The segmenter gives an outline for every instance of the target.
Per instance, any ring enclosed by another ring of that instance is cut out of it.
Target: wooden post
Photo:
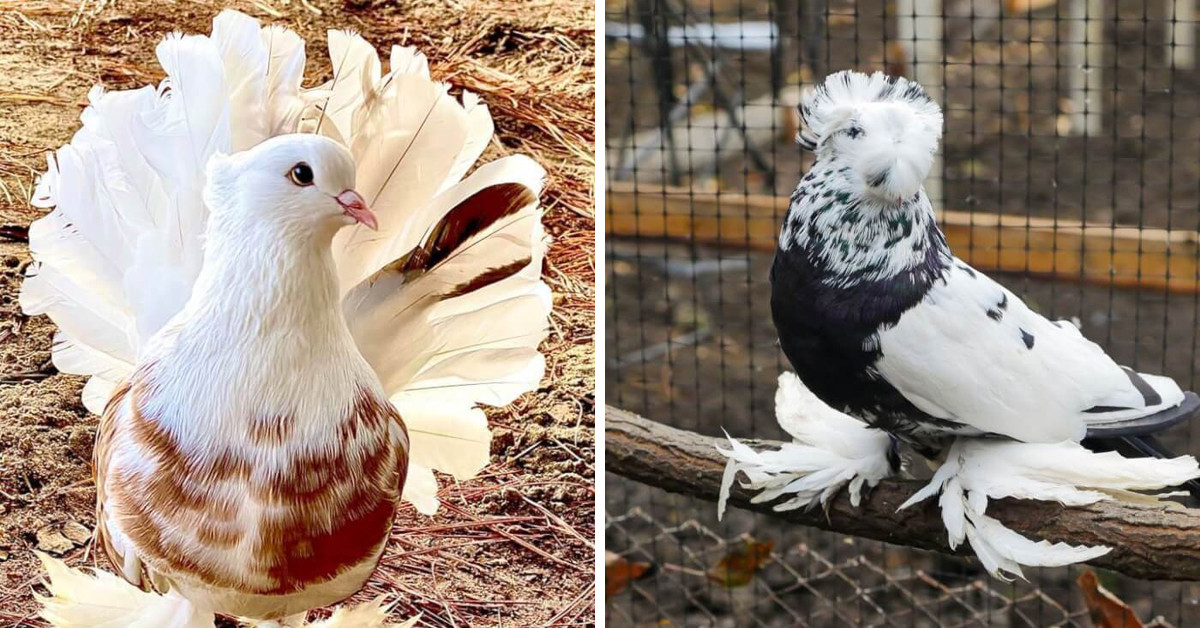
[[[904,47],[907,56],[906,63],[911,79],[921,84],[933,100],[945,106],[943,72],[944,53],[943,48],[943,17],[941,0],[896,0],[896,40]],[[942,192],[943,161],[939,153],[934,159],[929,176],[925,181],[925,189],[936,207],[944,200]]]
[[[1006,499],[990,501],[987,512],[1018,533],[1054,542],[1113,547],[1112,551],[1090,563],[1138,578],[1154,580],[1200,580],[1200,512],[1172,504],[1148,505],[1110,501],[1070,508],[1051,502]],[[727,441],[667,426],[607,405],[605,413],[606,470],[667,491],[713,501],[717,499],[726,459],[715,449],[719,445],[728,449]],[[900,512],[896,508],[925,484],[921,481],[888,479],[872,489],[859,507],[851,506],[845,490],[832,500],[826,512],[819,508],[775,513],[770,503],[751,504],[753,494],[733,484],[729,505],[767,514],[793,523],[943,553],[965,555],[964,546],[957,553],[949,549],[946,530],[934,499]],[[780,445],[776,442],[745,441],[756,450]],[[715,504],[709,520],[716,521]]]
[[[1171,61],[1174,68],[1184,70],[1189,70],[1195,68],[1195,60],[1197,52],[1195,46],[1195,0],[1173,0]]]
[[[1071,114],[1071,133],[1092,136],[1101,134],[1104,99],[1102,92],[1104,53],[1104,32],[1105,2],[1101,0],[1069,0],[1068,16],[1070,29],[1069,42],[1065,47],[1067,54],[1066,65],[1069,71],[1068,84],[1073,110]]]

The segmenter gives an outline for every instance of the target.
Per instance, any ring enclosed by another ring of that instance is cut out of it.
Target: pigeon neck
[[[214,237],[211,228],[205,260],[191,297],[181,313],[155,337],[139,361],[145,364],[147,381],[155,393],[147,395],[142,409],[146,416],[154,416],[189,452],[202,457],[236,444],[246,434],[247,422],[256,418],[289,417],[294,434],[308,434],[311,442],[329,442],[336,424],[331,418],[342,417],[363,389],[382,395],[377,379],[359,353],[341,310],[334,264],[328,242],[286,246],[283,242]]]
[[[346,326],[341,310],[336,271],[330,248],[331,234],[312,234],[299,239],[282,234],[210,233],[204,264],[187,309],[193,323],[212,325],[248,337],[275,335],[284,330],[304,335],[308,339],[344,331]]]

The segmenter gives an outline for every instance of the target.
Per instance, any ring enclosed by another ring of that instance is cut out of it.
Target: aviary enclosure
[[[1172,376],[1186,388],[1200,387],[1200,233],[1200,87],[1194,1],[1070,0],[622,0],[606,4],[607,73],[606,404],[665,425],[709,436],[781,439],[772,411],[776,376],[787,368],[770,321],[768,274],[774,240],[790,193],[812,160],[794,142],[800,96],[828,72],[849,68],[903,75],[921,82],[946,110],[942,150],[926,185],[956,254],[989,273],[1047,316],[1078,319],[1083,331],[1123,364]],[[1176,569],[1140,570],[1145,580],[1090,566],[1032,570],[1012,584],[991,579],[975,560],[848,536],[737,509],[716,520],[715,483],[702,499],[665,492],[613,472],[664,484],[614,457],[611,430],[624,414],[610,409],[605,544],[640,578],[610,581],[605,614],[611,626],[1034,626],[1200,626],[1200,588]],[[1199,425],[1177,425],[1162,440],[1180,453],[1200,453]],[[1088,571],[1133,613],[1097,621],[1088,609],[1113,609],[1097,598]],[[829,520],[820,512],[804,515],[810,523],[853,520],[835,508]],[[912,460],[910,472],[929,475],[923,462]]]

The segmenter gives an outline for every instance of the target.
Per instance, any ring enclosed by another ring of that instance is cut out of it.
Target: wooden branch
[[[939,213],[940,224],[954,253],[980,270],[1016,272],[1117,286],[1187,293],[1200,292],[1200,233],[1189,231],[1131,227],[1087,226],[1075,221],[953,211]],[[716,194],[679,188],[639,185],[637,189],[627,182],[612,182],[606,196],[606,232],[613,235],[682,239],[718,245],[773,251],[780,221],[787,211],[788,198],[758,195]]]
[[[1046,502],[1006,499],[991,501],[987,511],[1010,528],[1029,537],[1077,544],[1110,546],[1114,550],[1091,563],[1139,578],[1159,580],[1200,580],[1200,512],[1175,505],[1152,506],[1112,502],[1069,508]],[[726,459],[715,449],[718,444],[728,447],[725,441],[678,429],[608,406],[605,417],[606,470],[663,490],[716,501]],[[913,480],[885,480],[874,488],[858,509],[851,506],[844,490],[831,504],[827,516],[819,509],[775,513],[769,504],[749,504],[752,494],[734,484],[729,503],[733,506],[764,513],[793,523],[952,555],[935,498],[897,513],[896,508],[924,484]],[[747,441],[755,449],[780,445],[776,441]],[[707,516],[716,521],[716,507]]]

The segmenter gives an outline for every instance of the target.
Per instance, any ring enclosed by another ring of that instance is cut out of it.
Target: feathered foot
[[[213,614],[196,608],[187,600],[173,593],[162,595],[143,591],[115,575],[97,570],[91,574],[69,567],[63,562],[39,552],[38,556],[47,572],[50,597],[35,596],[43,606],[40,616],[56,628],[161,628],[168,626],[175,628],[212,628],[216,619]]]
[[[717,449],[729,458],[722,481],[718,506],[718,518],[723,515],[730,488],[738,472],[744,473],[747,478],[742,487],[762,491],[751,500],[755,503],[769,502],[786,495],[793,497],[775,506],[777,512],[822,504],[826,507],[841,488],[848,486],[851,502],[855,507],[860,503],[864,487],[872,487],[900,468],[894,451],[892,438],[885,432],[867,427],[864,423],[829,407],[809,391],[794,373],[785,373],[780,376],[775,400],[777,421],[795,440],[777,451],[757,452],[728,436],[731,450]]]
[[[1008,497],[1055,501],[1067,506],[1081,506],[1116,497],[1138,501],[1157,500],[1156,496],[1130,492],[1136,490],[1152,490],[1180,484],[1200,476],[1200,468],[1192,456],[1183,456],[1171,459],[1125,458],[1114,452],[1094,453],[1077,443],[1028,443],[960,438],[951,446],[945,461],[927,485],[902,504],[901,510],[941,492],[939,504],[952,549],[966,540],[990,574],[1004,580],[1010,580],[1009,575],[1023,578],[1021,566],[1059,566],[1091,560],[1109,552],[1111,548],[1080,546],[1031,540],[1007,528],[999,521],[985,514],[988,499]]]
[[[328,618],[314,623],[304,624],[305,628],[411,628],[420,619],[419,615],[397,624],[388,622],[388,614],[394,604],[384,604],[385,596],[379,596],[373,600],[353,607],[341,606]]]
[[[252,626],[252,628],[304,628],[306,625],[308,611],[281,619],[271,620],[263,620],[259,621],[243,619],[242,622]]]

